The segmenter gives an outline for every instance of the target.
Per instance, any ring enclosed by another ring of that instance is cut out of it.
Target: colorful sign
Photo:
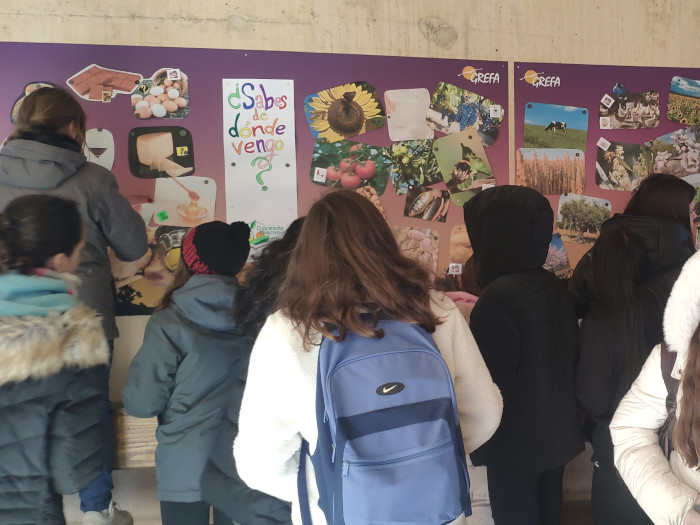
[[[294,107],[294,84],[292,80],[248,79],[223,79],[223,132],[225,171],[227,221],[244,220],[250,224],[255,223],[256,231],[251,240],[251,257],[269,241],[282,236],[287,227],[297,216],[296,195],[297,191]]]

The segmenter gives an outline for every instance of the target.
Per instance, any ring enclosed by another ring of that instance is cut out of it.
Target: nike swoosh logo
[[[398,385],[392,385],[392,386],[388,388],[386,387],[383,388],[382,391],[385,394],[392,391]]]

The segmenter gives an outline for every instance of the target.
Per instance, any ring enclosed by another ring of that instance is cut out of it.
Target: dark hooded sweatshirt
[[[465,222],[474,252],[476,279],[483,291],[472,312],[471,329],[494,381],[503,393],[504,407],[501,423],[493,438],[470,455],[474,464],[505,468],[539,469],[564,465],[584,448],[580,434],[574,388],[578,325],[573,305],[562,283],[552,274],[542,268],[552,236],[553,213],[547,199],[533,189],[516,186],[502,186],[485,190],[464,205]]]

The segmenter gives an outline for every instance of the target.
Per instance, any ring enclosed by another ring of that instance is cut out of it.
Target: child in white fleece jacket
[[[452,375],[465,448],[467,454],[487,441],[499,426],[503,399],[492,380],[465,320],[452,301],[442,293],[429,289],[430,278],[422,267],[401,255],[386,223],[371,203],[354,192],[338,191],[327,195],[313,205],[307,216],[278,298],[279,311],[269,317],[254,344],[239,420],[239,432],[234,444],[234,455],[241,478],[251,487],[292,502],[292,519],[295,524],[301,523],[297,490],[297,475],[302,438],[308,441],[311,453],[315,450],[318,435],[315,408],[318,352],[321,336],[332,337],[323,323],[329,323],[346,330],[371,335],[374,331],[360,320],[359,314],[368,311],[382,311],[394,318],[434,328],[433,337]],[[318,494],[311,462],[307,460],[307,481],[312,518],[314,525],[327,523],[317,503]]]

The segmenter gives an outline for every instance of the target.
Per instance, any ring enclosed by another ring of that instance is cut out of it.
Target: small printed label
[[[458,263],[450,263],[448,267],[448,275],[461,275],[462,273],[462,264]]]
[[[605,94],[601,100],[601,104],[605,106],[606,108],[610,108],[612,105],[614,101],[613,97],[608,94]]]
[[[610,117],[600,117],[600,129],[610,129],[611,127],[611,122]]]
[[[169,217],[168,213],[164,210],[157,213],[158,220],[162,222],[168,219]]]
[[[327,172],[326,168],[324,168],[316,167],[314,173],[313,181],[316,182],[325,183],[326,179],[326,172]]]
[[[502,114],[502,106],[497,104],[495,104],[490,106],[490,118],[501,118]]]
[[[187,156],[188,154],[188,147],[186,146],[180,146],[176,147],[176,155],[179,156]]]
[[[597,143],[597,146],[601,149],[605,151],[607,151],[610,147],[611,143],[609,141],[602,137],[600,137]]]
[[[181,73],[179,69],[167,69],[167,78],[170,80],[181,80]]]

